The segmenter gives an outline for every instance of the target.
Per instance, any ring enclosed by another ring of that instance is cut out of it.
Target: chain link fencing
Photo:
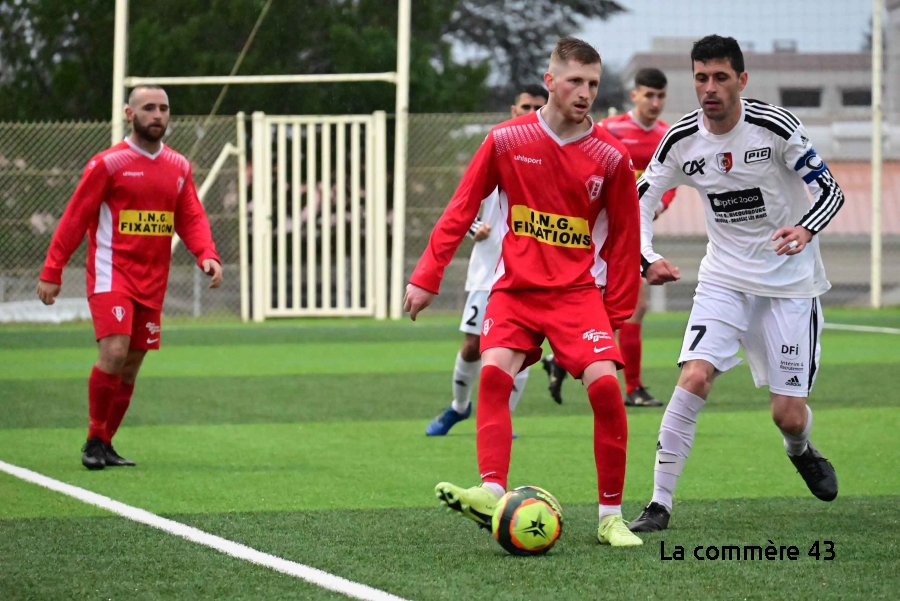
[[[431,230],[447,204],[471,158],[492,126],[508,118],[507,114],[416,114],[410,116],[405,273],[409,276],[427,244]],[[870,300],[871,190],[871,164],[859,158],[859,149],[826,139],[826,150],[820,150],[845,193],[846,205],[821,236],[822,254],[833,289],[823,297],[823,302],[830,305],[867,306]],[[689,310],[701,259],[705,253],[706,240],[703,203],[694,188],[681,186],[670,208],[655,224],[654,244],[658,251],[681,268],[683,280],[652,291],[657,295],[655,308],[665,310]],[[883,165],[883,301],[885,305],[900,305],[900,148],[886,148],[886,160]],[[436,310],[457,311],[463,307],[466,296],[464,289],[469,256],[474,242],[467,236],[446,271],[440,294],[432,305]],[[815,143],[817,133],[827,133],[822,126],[809,126]]]
[[[110,146],[110,128],[108,122],[48,122],[44,123],[0,123],[0,321],[43,320],[53,310],[42,308],[35,294],[36,285],[54,230],[81,177],[84,167],[92,156]],[[167,295],[164,310],[167,315],[237,315],[240,309],[239,276],[237,158],[230,156],[206,196],[204,204],[223,265],[225,279],[221,288],[209,291],[206,277],[196,266],[194,257],[180,243],[173,254]],[[191,161],[196,185],[199,189],[226,142],[236,143],[236,117],[172,117],[165,141],[168,146],[182,153]],[[59,318],[88,318],[85,283],[86,239],[71,259],[63,275],[63,284],[58,303]]]

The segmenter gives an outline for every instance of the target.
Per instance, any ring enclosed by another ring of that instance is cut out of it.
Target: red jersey
[[[595,285],[605,289],[604,300],[610,320],[616,327],[631,315],[636,305],[639,283],[639,216],[634,171],[627,149],[598,124],[576,137],[561,141],[549,128],[539,112],[509,120],[493,128],[473,158],[457,190],[431,234],[430,241],[410,280],[415,285],[437,294],[443,273],[482,205],[496,188],[503,221],[501,258],[496,270],[493,290],[548,289]]]
[[[55,231],[40,279],[60,285],[62,270],[87,233],[89,237],[86,278],[88,298],[97,293],[114,291],[126,294],[142,305],[157,309],[162,308],[171,260],[172,236],[176,232],[201,264],[206,258],[219,261],[207,218],[197,195],[189,162],[180,154],[164,146],[154,156],[126,140],[91,158]]]
[[[669,125],[658,119],[653,126],[648,128],[638,121],[630,111],[629,112],[609,117],[601,121],[601,126],[605,127],[611,134],[625,145],[631,155],[634,165],[637,179],[638,179],[650,163],[660,142],[668,131]],[[662,198],[663,209],[666,209],[675,196],[675,189],[665,192]]]

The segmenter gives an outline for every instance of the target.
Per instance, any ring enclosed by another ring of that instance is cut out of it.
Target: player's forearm
[[[815,235],[822,231],[831,221],[844,204],[844,194],[829,170],[826,169],[808,184],[816,200],[811,208],[797,224],[805,228]]]
[[[652,242],[653,234],[653,225],[656,207],[659,205],[659,196],[652,198],[650,193],[646,193],[641,197],[640,204],[640,255],[646,262],[651,263],[662,257],[653,250]]]
[[[60,220],[54,233],[40,277],[41,280],[57,284],[62,284],[62,271],[83,239],[87,231],[87,221],[72,214],[69,208]]]

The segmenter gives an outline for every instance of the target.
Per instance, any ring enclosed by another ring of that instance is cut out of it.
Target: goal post
[[[402,296],[404,277],[406,183],[411,23],[411,0],[398,0],[398,28],[397,67],[395,72],[344,74],[234,75],[186,77],[149,77],[131,76],[127,74],[129,0],[116,0],[111,123],[111,140],[114,145],[124,138],[123,114],[126,88],[141,85],[268,85],[286,83],[388,82],[396,85],[395,112],[395,127],[393,217],[393,233],[391,245],[391,259],[389,268],[377,270],[375,277],[383,279],[379,284],[387,291],[389,281],[390,295],[389,300],[378,313],[377,318],[389,317],[399,320],[402,315]],[[377,166],[386,170],[386,156],[377,161]],[[245,320],[247,313],[242,305],[242,316]],[[378,234],[380,240],[382,236],[386,239],[386,232]],[[242,269],[242,290],[245,285]]]

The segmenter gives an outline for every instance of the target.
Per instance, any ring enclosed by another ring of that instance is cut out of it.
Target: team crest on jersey
[[[494,320],[491,318],[489,318],[484,321],[483,326],[483,333],[486,337],[494,323]]]
[[[586,181],[586,186],[591,202],[596,201],[601,192],[604,179],[603,177],[597,175],[593,175]]]
[[[113,314],[120,323],[124,317],[126,312],[124,308],[120,306],[116,306],[111,309]]]
[[[732,153],[727,152],[725,153],[718,153],[716,156],[718,169],[723,173],[728,173],[732,169],[733,165]]]

